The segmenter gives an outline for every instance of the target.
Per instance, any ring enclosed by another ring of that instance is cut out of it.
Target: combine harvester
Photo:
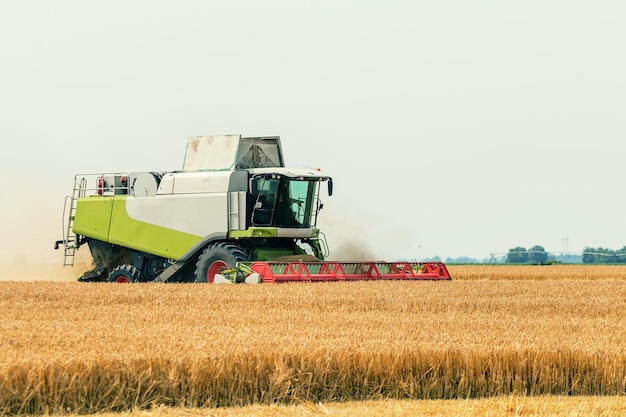
[[[189,137],[182,171],[160,172],[124,172],[75,175],[73,195],[66,197],[63,215],[63,239],[56,242],[55,249],[64,248],[64,266],[73,266],[76,252],[84,244],[88,245],[96,266],[77,280],[85,282],[107,281],[121,283],[148,282],[263,283],[366,280],[451,280],[446,266],[440,262],[326,262],[329,252],[324,234],[317,227],[318,215],[323,206],[320,199],[321,185],[326,183],[328,197],[333,193],[333,179],[317,170],[285,168],[279,137],[242,137],[238,135],[193,137]]]

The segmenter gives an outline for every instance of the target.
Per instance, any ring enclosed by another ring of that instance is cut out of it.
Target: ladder
[[[63,214],[63,235],[64,259],[63,266],[73,266],[74,264],[76,251],[78,247],[78,236],[73,231],[73,227],[76,210],[76,203],[77,199],[85,196],[87,181],[84,177],[79,181],[77,176],[75,177],[74,184],[74,188],[71,196],[66,196]]]

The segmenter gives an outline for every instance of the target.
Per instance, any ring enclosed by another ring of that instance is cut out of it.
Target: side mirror
[[[330,178],[329,177],[328,184],[328,196],[332,196],[333,192],[333,180]]]

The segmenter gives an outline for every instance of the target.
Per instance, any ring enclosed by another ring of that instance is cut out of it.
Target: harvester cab
[[[96,266],[80,277],[79,281],[140,282],[271,282],[355,279],[450,279],[444,264],[372,263],[331,263],[324,261],[330,254],[324,235],[316,225],[322,206],[321,195],[324,187],[328,196],[333,194],[332,178],[315,169],[289,168],[285,165],[279,137],[242,137],[238,135],[192,137],[188,139],[182,171],[80,174],[75,176],[73,194],[65,198],[63,239],[56,242],[55,247],[64,247],[64,265],[73,265],[76,250],[87,243]]]

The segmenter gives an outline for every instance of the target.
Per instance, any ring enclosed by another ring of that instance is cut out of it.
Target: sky
[[[181,169],[188,136],[237,133],[246,136],[280,136],[287,166],[319,168],[334,179],[334,196],[325,198],[319,224],[336,256],[353,250],[378,260],[469,257],[481,259],[505,253],[511,248],[539,245],[552,252],[580,252],[586,247],[621,248],[626,245],[625,200],[623,189],[626,98],[626,3],[619,1],[390,1],[380,2],[276,0],[256,1],[169,1],[9,0],[0,2],[0,171],[3,181],[0,262],[62,262],[62,253],[51,248],[61,236],[64,198],[71,193],[75,174],[120,171],[164,171]]]

